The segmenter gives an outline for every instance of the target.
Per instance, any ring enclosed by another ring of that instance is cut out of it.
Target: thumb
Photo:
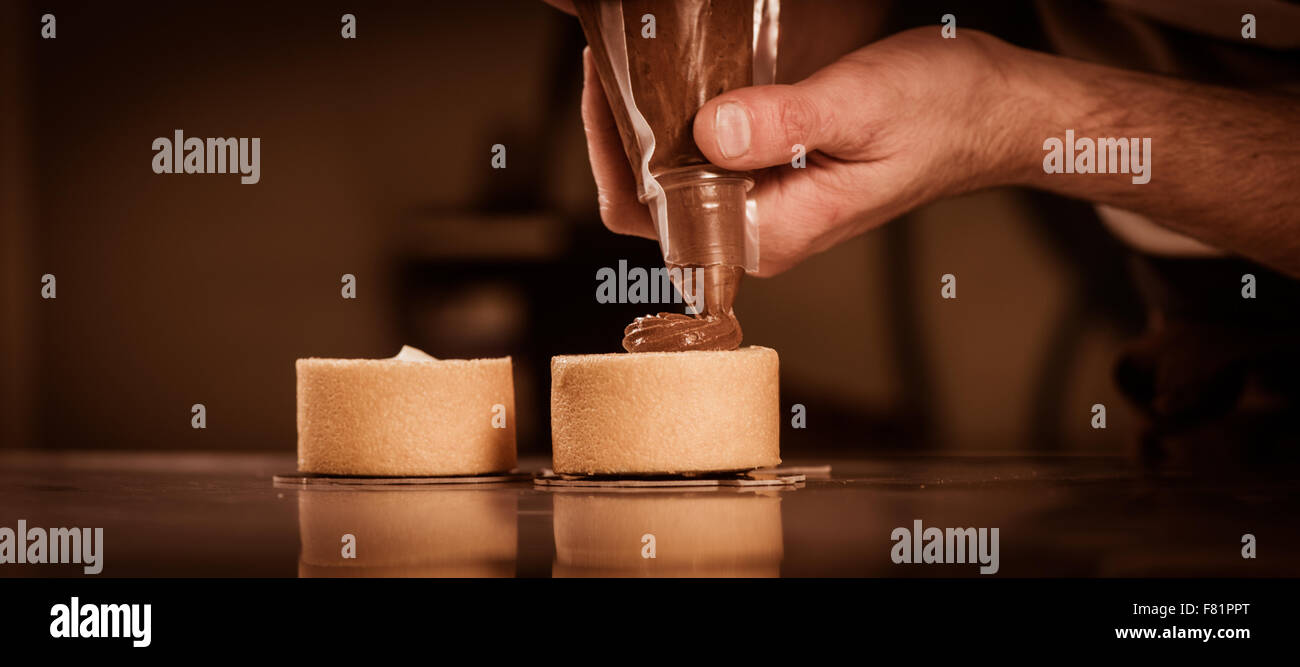
[[[700,150],[712,163],[725,168],[744,171],[788,163],[801,145],[807,153],[817,149],[833,155],[848,144],[839,120],[833,95],[813,81],[792,85],[769,85],[733,90],[714,98],[701,107],[694,120],[694,138]]]

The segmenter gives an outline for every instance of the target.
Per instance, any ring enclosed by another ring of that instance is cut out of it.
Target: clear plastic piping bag
[[[575,0],[575,6],[594,55],[597,68],[615,116],[637,182],[639,199],[649,207],[666,264],[685,266],[729,265],[755,272],[759,261],[757,210],[750,194],[754,180],[749,173],[723,170],[710,164],[694,145],[692,129],[695,112],[709,99],[734,88],[774,83],[779,21],[779,0]]]

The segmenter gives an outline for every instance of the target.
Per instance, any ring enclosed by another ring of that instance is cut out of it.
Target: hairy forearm
[[[1003,148],[1006,180],[1133,211],[1208,244],[1243,255],[1294,276],[1300,276],[1300,127],[1296,126],[1300,99],[1234,90],[1099,66],[1009,47],[1015,64],[1005,68],[1014,103],[1003,111],[1013,116]],[[1076,140],[1105,138],[1150,139],[1150,154],[1141,156],[1150,181],[1136,184],[1131,173],[1046,173],[1044,140],[1054,137],[1065,140],[1068,129]]]

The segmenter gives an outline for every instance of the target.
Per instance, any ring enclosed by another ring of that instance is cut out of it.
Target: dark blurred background
[[[1,435],[4,447],[292,451],[295,445],[294,360],[300,357],[386,357],[408,343],[439,357],[514,356],[521,453],[549,453],[548,397],[550,355],[618,351],[622,327],[649,306],[597,304],[595,272],[622,259],[648,268],[661,260],[654,242],[607,233],[598,218],[578,109],[583,38],[576,21],[535,0],[475,3],[132,3],[8,3],[0,17],[0,237],[3,277]],[[1129,443],[1137,421],[1110,379],[1117,350],[1141,325],[1141,314],[1123,267],[1123,253],[1085,204],[1002,188],[936,203],[769,279],[746,281],[737,306],[748,343],[773,347],[781,354],[783,410],[806,405],[808,429],[783,431],[784,456],[870,450],[1116,452]],[[261,137],[261,182],[245,186],[233,175],[154,175],[151,142],[178,129],[193,137]],[[842,24],[862,41],[937,17],[870,11]],[[977,7],[962,22],[1030,46],[1040,31],[1032,11],[987,27]],[[940,275],[958,276],[958,300],[939,299]],[[57,15],[57,40],[39,39],[40,14]],[[340,39],[340,15],[357,15],[358,39]],[[1108,406],[1108,429],[1088,427],[1094,402]],[[40,299],[41,275],[57,275],[58,299]],[[508,169],[490,169],[491,145],[508,148]],[[356,275],[358,299],[340,298],[341,275]],[[190,428],[193,403],[207,405],[207,429]],[[785,3],[783,24],[796,22],[809,3]],[[781,51],[819,47],[782,41]],[[788,81],[808,74],[782,70]]]

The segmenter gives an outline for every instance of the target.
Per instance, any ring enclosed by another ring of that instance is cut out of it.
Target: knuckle
[[[792,143],[807,143],[814,128],[814,113],[810,103],[801,97],[791,97],[783,102],[779,107],[777,120],[778,126],[787,140]]]

